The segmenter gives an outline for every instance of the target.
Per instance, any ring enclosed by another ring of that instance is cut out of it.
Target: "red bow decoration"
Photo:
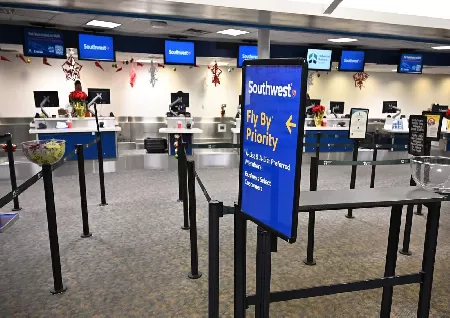
[[[46,65],[51,66],[51,65],[48,61],[47,57],[43,57],[43,64]]]
[[[77,63],[71,54],[67,59],[62,65],[63,72],[65,73],[66,79],[67,80],[71,80],[75,81],[75,80],[80,78],[80,74],[82,67],[78,62]]]
[[[137,62],[137,66],[142,67],[144,66],[144,64],[140,62]]]
[[[222,73],[222,71],[218,66],[216,62],[211,68],[211,73],[212,71],[213,77],[212,82],[215,86],[220,85],[220,78],[219,78]]]
[[[353,78],[355,82],[355,87],[359,87],[360,91],[364,86],[364,82],[368,79],[369,75],[367,73],[363,72],[358,72],[353,75]]]
[[[96,67],[101,69],[103,71],[105,70],[103,68],[99,61],[96,61],[95,64]]]
[[[0,56],[0,60],[2,61],[6,61],[11,62],[9,59],[3,56]]]
[[[124,69],[121,67],[117,69],[116,72],[116,73],[121,71]]]
[[[160,63],[158,63],[157,66],[163,68],[165,68],[165,65]]]

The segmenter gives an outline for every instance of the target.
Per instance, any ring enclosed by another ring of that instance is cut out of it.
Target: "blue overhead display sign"
[[[24,28],[24,38],[23,51],[25,56],[45,57],[52,58],[66,58],[66,51],[63,32],[59,31],[50,30],[42,29],[34,29]]]
[[[241,211],[258,224],[272,231],[282,238],[290,242],[295,241],[297,230],[297,221],[300,181],[300,175],[303,141],[305,102],[306,102],[305,81],[307,70],[304,60],[297,59],[293,60],[275,60],[249,61],[244,64],[243,78],[244,102],[242,106],[240,178],[240,186],[239,199]]]
[[[186,65],[195,65],[196,63],[195,46],[194,42],[181,41],[165,40],[165,47],[164,58],[165,64]]]
[[[398,72],[401,73],[405,73],[422,74],[423,56],[422,54],[411,54],[403,53],[401,56],[400,61],[398,67]]]
[[[247,60],[254,60],[258,58],[258,47],[256,46],[241,45],[240,47],[239,45],[238,60],[238,67],[242,67],[244,61]]]
[[[361,72],[364,70],[365,58],[365,52],[363,51],[351,51],[343,50],[342,52],[340,61],[339,66],[339,70],[342,71],[350,71]]]
[[[79,59],[83,60],[106,61],[110,61],[114,63],[115,59],[114,40],[112,36],[104,36],[89,34],[82,34],[80,33],[78,38],[79,42],[78,49],[78,55]]]
[[[330,50],[308,49],[307,56],[308,66],[309,70],[320,70],[329,71],[331,68],[331,61],[332,51]]]

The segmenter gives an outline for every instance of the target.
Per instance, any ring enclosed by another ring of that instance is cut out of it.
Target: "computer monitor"
[[[397,107],[397,101],[383,101],[383,106],[382,113],[395,113],[398,111],[392,108],[393,107]]]
[[[46,107],[59,107],[59,100],[58,91],[34,91],[34,95],[35,107],[39,108],[46,97],[49,97],[49,101],[43,105],[41,106]]]
[[[189,93],[185,93],[181,91],[179,91],[175,93],[171,93],[171,103],[172,103],[178,99],[180,96],[182,99],[181,103],[182,103],[184,107],[189,107]]]
[[[101,99],[97,99],[96,102],[98,104],[111,104],[110,99],[110,89],[92,88],[88,88],[88,103],[89,103],[99,94],[101,95]]]
[[[435,112],[446,112],[448,109],[448,105],[433,104],[432,107],[432,111]]]
[[[344,114],[344,102],[340,102],[332,101],[330,103],[330,110],[336,114]]]

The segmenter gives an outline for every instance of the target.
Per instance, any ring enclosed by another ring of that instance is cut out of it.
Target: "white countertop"
[[[396,130],[390,129],[384,129],[383,127],[383,131],[390,133],[406,134],[409,133],[409,130],[405,129],[394,129]]]
[[[240,134],[240,128],[231,128],[231,132],[234,134]]]
[[[349,127],[339,127],[341,126],[333,127],[328,127],[330,126],[322,127],[311,127],[305,126],[305,131],[334,131],[340,131],[340,130],[344,131],[348,131]]]
[[[51,129],[30,129],[29,132],[30,134],[34,134],[55,133],[71,133],[90,132],[96,132],[96,129],[88,128],[71,128],[59,129],[53,128]],[[121,127],[109,127],[105,128],[100,128],[100,132],[109,132],[113,131],[117,132],[121,131]]]
[[[67,117],[60,117],[58,118],[34,118],[35,121],[60,121],[65,122],[70,119]],[[71,120],[74,121],[91,120],[95,120],[95,117],[86,117],[82,118],[72,117]],[[98,117],[99,121],[102,120],[115,120],[115,117]]]
[[[189,129],[185,128],[160,128],[159,131],[159,133],[173,134],[181,133],[179,134],[198,134],[203,133],[203,130],[198,128],[193,128]]]

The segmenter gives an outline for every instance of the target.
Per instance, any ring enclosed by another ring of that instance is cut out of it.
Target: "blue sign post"
[[[242,111],[239,204],[241,211],[251,220],[285,240],[291,243],[295,242],[297,234],[298,205],[299,201],[305,112],[307,75],[308,71],[306,62],[302,59],[278,60],[263,60],[245,61],[243,71],[243,93],[244,99]]]

